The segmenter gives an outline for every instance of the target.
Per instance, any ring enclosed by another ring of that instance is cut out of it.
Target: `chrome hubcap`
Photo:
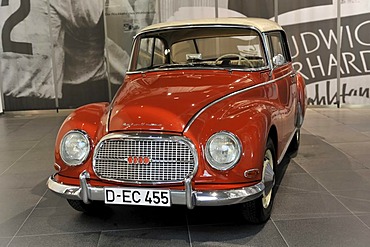
[[[296,132],[296,140],[298,144],[300,141],[300,132],[298,129]]]
[[[264,183],[265,187],[265,188],[262,199],[262,204],[264,208],[268,208],[271,202],[272,194],[272,189],[274,185],[275,180],[274,169],[273,171],[274,163],[273,156],[270,150],[266,150],[263,165],[262,182]]]

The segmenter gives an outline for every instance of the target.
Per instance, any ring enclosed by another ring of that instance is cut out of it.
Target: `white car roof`
[[[233,17],[231,18],[225,18],[203,19],[185,20],[183,21],[167,22],[155,24],[142,29],[139,33],[145,33],[143,32],[153,31],[157,29],[164,29],[182,27],[188,27],[190,28],[194,26],[217,26],[221,25],[232,26],[244,26],[253,27],[257,29],[261,32],[265,32],[277,30],[283,30],[281,26],[275,22],[266,19],[258,18],[253,18]]]

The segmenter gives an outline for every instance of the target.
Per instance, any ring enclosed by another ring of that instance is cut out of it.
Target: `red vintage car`
[[[111,103],[94,103],[79,108],[69,115],[61,127],[56,140],[54,168],[58,171],[47,180],[49,189],[65,198],[74,209],[85,212],[93,212],[100,204],[140,205],[168,207],[175,204],[186,205],[190,210],[197,206],[217,206],[239,204],[242,215],[249,222],[262,223],[269,219],[273,203],[276,167],[289,150],[296,152],[299,146],[300,131],[306,108],[306,96],[304,80],[293,68],[285,33],[279,25],[269,20],[249,18],[221,18],[156,24],[143,29],[135,38],[129,69],[122,85]]]

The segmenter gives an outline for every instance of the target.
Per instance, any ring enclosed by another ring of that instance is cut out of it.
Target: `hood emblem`
[[[122,125],[125,127],[145,127],[143,126],[150,127],[161,127],[162,125],[163,124],[149,123],[123,123]]]
[[[131,156],[127,157],[127,162],[128,164],[143,165],[148,165],[151,161],[152,160],[148,157],[144,156]]]

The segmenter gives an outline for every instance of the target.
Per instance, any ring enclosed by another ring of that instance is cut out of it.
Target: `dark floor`
[[[67,112],[31,112],[9,113],[0,116],[0,246],[154,246],[333,246],[370,246],[370,109],[337,109],[309,108],[303,128],[301,147],[298,156],[292,160],[284,163],[279,169],[280,182],[271,219],[264,225],[257,226],[243,223],[237,220],[238,216],[234,208],[200,208],[190,211],[182,207],[167,208],[135,207],[113,207],[98,216],[88,216],[77,212],[70,208],[65,201],[48,191],[45,184],[47,178],[53,171],[53,149],[55,135]]]

